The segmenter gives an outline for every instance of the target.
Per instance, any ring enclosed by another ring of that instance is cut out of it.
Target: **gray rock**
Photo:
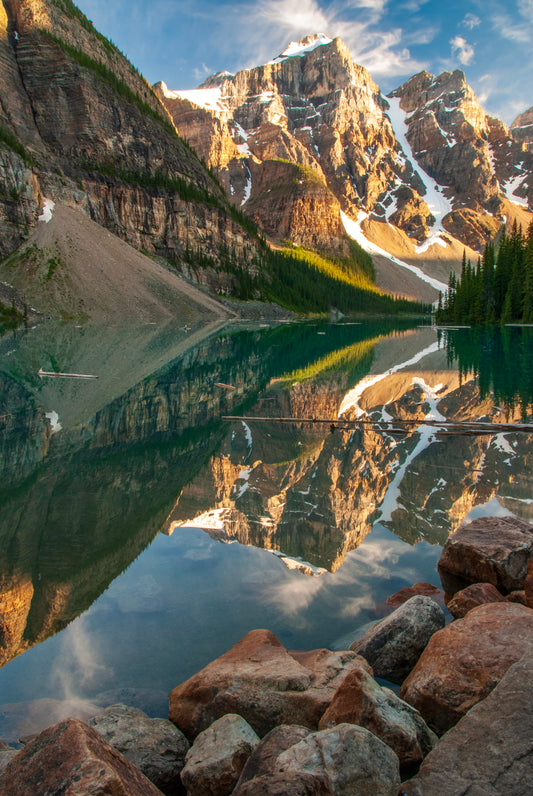
[[[121,704],[109,707],[89,720],[88,724],[96,729],[103,738],[142,771],[145,776],[164,793],[170,796],[184,792],[180,779],[180,775],[189,746],[187,739],[170,721],[160,718],[150,718],[143,711]]]
[[[254,779],[262,778],[266,775],[272,775],[276,770],[276,762],[279,755],[311,734],[310,729],[297,725],[280,725],[269,732],[254,749],[244,767],[233,795],[238,796],[241,792],[249,792],[242,790],[245,784]]]
[[[400,780],[398,758],[392,750],[368,730],[352,724],[341,724],[333,728],[312,734],[280,755],[277,760],[277,767],[280,774],[285,776],[288,783],[310,775],[325,783],[329,790],[319,791],[336,796],[397,796],[400,786]],[[287,788],[286,793],[292,792]]]
[[[379,622],[361,638],[351,644],[350,649],[365,658],[372,667],[375,676],[383,678],[395,683],[402,683],[417,662],[432,635],[446,625],[443,610],[429,597],[419,595],[411,598],[401,605],[391,614]]]
[[[0,772],[6,767],[13,757],[15,757],[18,752],[18,750],[11,747],[3,741],[0,741]]]
[[[419,712],[402,700],[389,689],[380,687],[369,674],[362,670],[349,673],[339,688],[319,724],[320,731],[344,723],[349,723],[365,727],[390,747],[400,759],[401,772],[406,776],[415,771],[420,763],[438,740],[436,735],[429,729]]]
[[[500,796],[529,796],[533,791],[533,654],[529,653],[509,669],[496,687],[483,701],[476,705],[450,730],[445,734],[423,763],[417,776],[403,785],[403,793],[413,796]]]
[[[210,727],[198,735],[186,756],[185,766],[181,775],[183,783],[187,789],[188,796],[226,796],[233,791],[245,764],[260,739],[242,716],[234,714],[227,714],[213,723]]]

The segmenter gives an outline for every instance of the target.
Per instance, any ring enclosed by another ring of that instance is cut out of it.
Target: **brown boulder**
[[[483,604],[499,602],[505,602],[506,598],[490,583],[478,583],[473,584],[458,592],[449,601],[447,605],[448,610],[454,618],[462,618],[472,609]]]
[[[404,683],[401,690],[401,698],[418,709],[425,720],[434,731],[441,735],[451,727],[474,705],[485,698],[499,682],[509,667],[533,648],[533,611],[518,604],[504,602],[483,605],[473,609],[463,618],[448,625],[433,636],[414,669]]]
[[[527,601],[526,599],[525,590],[517,590],[508,594],[505,598],[507,601],[517,603],[522,605],[527,606]]]
[[[524,588],[526,603],[530,608],[533,608],[533,559],[532,557],[528,563],[528,567],[526,577],[524,583]]]
[[[447,582],[447,575],[460,579],[465,583],[491,583],[504,593],[522,589],[526,575],[529,560],[533,557],[533,526],[514,517],[483,517],[463,526],[450,536],[443,549],[438,566],[446,591],[454,594],[458,589]]]
[[[361,668],[371,672],[367,662],[351,651],[335,652],[320,650],[302,653],[289,653],[269,630],[253,630],[227,652],[171,692],[169,718],[191,739],[223,715],[231,713],[241,714],[261,737],[279,724],[295,723],[314,729],[348,671]]]
[[[35,796],[39,794],[61,794],[65,796],[141,796],[160,796],[161,792],[131,763],[102,739],[96,730],[75,719],[67,719],[44,731],[13,758],[0,777],[0,793],[4,796]]]
[[[419,713],[390,690],[379,686],[371,676],[362,670],[354,670],[347,675],[338,689],[330,705],[324,714],[319,724],[320,731],[346,722],[366,728],[388,745],[398,756],[401,768],[405,772],[421,762],[433,746],[437,739],[433,732],[429,729]]]
[[[428,596],[435,600],[444,609],[444,598],[442,590],[432,584],[424,582],[420,582],[411,586],[402,588],[387,598],[386,603],[393,608],[395,608],[404,603],[413,596],[419,595]]]
[[[449,796],[463,796],[463,794],[529,796],[533,790],[533,657],[529,655],[510,667],[500,682],[488,697],[469,711],[454,728],[447,732],[424,761],[417,776],[402,786],[402,792],[411,796],[428,796],[432,794],[445,794]]]

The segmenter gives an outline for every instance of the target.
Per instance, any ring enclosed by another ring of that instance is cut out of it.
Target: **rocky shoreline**
[[[170,692],[169,719],[151,718],[136,708],[113,704],[85,723],[73,718],[62,721],[27,741],[20,752],[0,742],[0,792],[6,796],[49,794],[131,796],[157,794],[199,796],[241,796],[377,794],[415,796],[478,794],[524,796],[533,790],[533,527],[513,517],[478,519],[455,532],[445,545],[438,565],[444,592],[431,584],[417,584],[388,598],[383,617],[347,650],[288,651],[269,630],[252,630],[230,650]],[[400,696],[375,678],[400,686]],[[454,621],[446,623],[443,600]]]

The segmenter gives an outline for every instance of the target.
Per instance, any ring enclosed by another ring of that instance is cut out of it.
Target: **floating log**
[[[100,378],[96,375],[71,373],[55,372],[48,372],[40,368],[38,372],[38,377],[54,377],[65,378],[88,379],[96,379]]]
[[[219,382],[214,382],[215,386],[226,389],[230,390],[234,390],[236,389],[235,386],[234,386]]]
[[[222,420],[236,420],[250,422],[275,422],[299,424],[326,424],[330,426],[334,425],[338,429],[347,429],[368,425],[388,431],[398,426],[403,426],[405,431],[421,426],[429,426],[439,428],[449,432],[462,433],[469,431],[479,434],[491,434],[515,432],[533,433],[533,424],[490,423],[484,422],[465,422],[443,421],[430,419],[408,420],[394,418],[389,421],[381,420],[375,421],[367,418],[350,420],[339,418],[274,417],[248,416],[222,416]]]

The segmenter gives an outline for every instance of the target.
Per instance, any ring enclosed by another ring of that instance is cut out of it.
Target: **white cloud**
[[[533,0],[518,0],[518,4],[517,2],[519,12],[525,19],[532,23],[533,23]]]
[[[508,16],[502,14],[498,14],[493,16],[491,20],[493,29],[503,37],[509,40],[524,43],[529,42],[531,38],[531,30],[522,24],[512,22]]]
[[[466,65],[470,64],[475,54],[474,47],[467,42],[462,36],[456,36],[450,40],[452,50],[452,54],[456,56],[459,61],[462,65]]]
[[[465,15],[465,16],[461,24],[471,30],[480,25],[482,20],[476,15],[470,12]]]

